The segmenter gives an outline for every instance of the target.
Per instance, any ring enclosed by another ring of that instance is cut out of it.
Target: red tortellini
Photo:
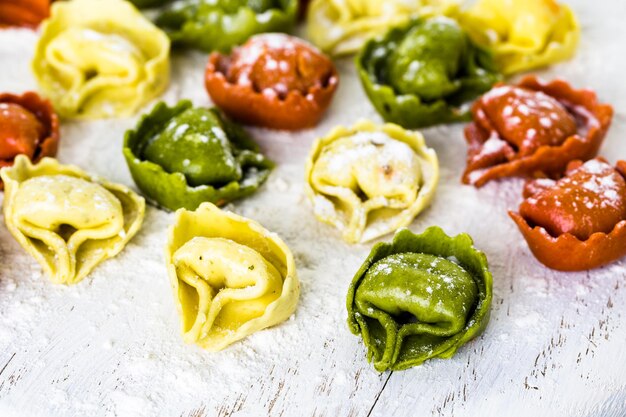
[[[205,80],[207,91],[216,105],[232,118],[244,123],[278,129],[295,130],[315,126],[329,106],[338,84],[338,74],[331,60],[306,42],[290,36],[281,34],[265,34],[255,36],[228,56],[215,52],[210,56],[206,71]]]
[[[12,166],[15,157],[22,153],[35,162],[46,156],[55,156],[58,148],[59,134],[59,121],[49,102],[39,97],[36,93],[28,92],[20,96],[8,93],[0,94],[0,167]],[[3,189],[3,184],[0,180],[0,189]]]
[[[466,169],[463,178],[463,183],[481,186],[490,180],[513,176],[557,176],[562,174],[569,162],[576,159],[587,160],[595,156],[603,140],[612,118],[613,109],[610,105],[599,103],[593,91],[573,89],[566,81],[558,80],[547,83],[542,82],[533,76],[527,76],[517,86],[499,84],[475,102],[472,108],[473,122],[466,127],[465,134],[469,146]]]
[[[40,22],[49,16],[49,12],[51,0],[0,0],[0,28],[5,27],[19,26],[24,27],[36,28]]]
[[[529,181],[524,188],[524,199],[519,208],[519,213],[509,213],[526,239],[531,250],[540,262],[553,269],[571,271],[591,269],[613,261],[626,255],[626,161],[619,161],[615,169],[600,157],[586,162],[574,161],[568,165],[566,176],[556,181],[549,179],[538,179]]]

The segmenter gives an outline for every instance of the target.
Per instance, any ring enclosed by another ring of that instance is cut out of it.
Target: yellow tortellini
[[[54,158],[44,158],[34,166],[26,156],[18,155],[12,167],[3,168],[0,173],[5,185],[4,214],[7,227],[24,249],[34,256],[54,283],[73,284],[79,282],[99,263],[118,254],[141,227],[145,210],[145,200],[124,186],[93,178],[75,166],[59,164]]]
[[[74,0],[53,3],[50,18],[44,22],[32,65],[34,73],[42,90],[51,100],[58,113],[64,118],[99,118],[132,115],[142,106],[163,92],[169,81],[169,57],[170,41],[164,33],[150,22],[129,2],[122,0]]]
[[[383,34],[387,29],[407,22],[414,17],[456,13],[458,6],[459,0],[313,0],[310,5],[308,13],[308,35],[311,41],[324,51],[332,55],[341,55],[355,53],[370,38]]]
[[[349,129],[339,126],[327,136],[319,139],[314,143],[306,165],[307,194],[312,203],[315,215],[320,220],[334,226],[341,231],[344,239],[349,243],[365,242],[395,231],[408,225],[432,200],[439,178],[438,160],[434,150],[427,148],[423,136],[416,132],[407,131],[394,124],[377,125],[368,121],[361,121]]]
[[[567,5],[559,4],[553,0],[478,0],[472,7],[461,15],[460,21],[474,42],[481,47],[491,50],[499,70],[505,74],[510,74],[537,68],[570,58],[574,54],[580,35],[580,28],[574,13]]]
[[[182,319],[183,337],[186,343],[194,343],[210,351],[218,351],[256,331],[275,325],[287,319],[295,310],[299,296],[299,286],[294,259],[290,250],[277,235],[266,230],[258,223],[226,211],[221,210],[211,203],[202,203],[196,211],[181,209],[177,211],[174,225],[170,229],[166,253],[166,262],[178,309]]]

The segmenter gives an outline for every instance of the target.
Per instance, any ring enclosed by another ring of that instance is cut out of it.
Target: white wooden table
[[[312,140],[337,124],[350,124],[362,117],[380,120],[364,96],[349,59],[338,63],[343,80],[328,116],[317,129],[293,134],[260,130],[252,131],[278,166],[265,187],[253,197],[230,206],[232,210],[255,219],[282,236],[294,252],[302,285],[301,301],[295,315],[283,325],[257,333],[220,353],[209,353],[183,343],[163,260],[163,246],[174,215],[149,207],[143,229],[119,256],[102,264],[84,281],[73,287],[51,285],[33,259],[22,251],[3,225],[0,229],[0,417],[157,416],[205,417],[212,416],[517,416],[540,415],[579,417],[626,416],[626,260],[587,273],[555,273],[536,263],[506,211],[520,203],[522,183],[518,179],[491,184],[479,190],[459,184],[466,154],[461,124],[424,130],[427,142],[437,150],[443,170],[435,204],[412,224],[411,229],[418,232],[430,225],[440,225],[449,233],[469,232],[488,256],[494,277],[494,298],[491,321],[484,335],[464,347],[451,360],[431,360],[422,366],[401,372],[379,374],[365,361],[365,351],[360,339],[350,334],[345,323],[345,294],[349,282],[371,247],[345,245],[334,230],[316,221],[303,196],[303,164]],[[601,153],[613,162],[626,156],[626,3],[622,0],[570,0],[584,28],[577,58],[540,73],[546,77],[563,76],[577,86],[592,86],[617,112]],[[112,180],[133,185],[121,153],[123,134],[137,119],[64,123],[59,157],[62,162],[73,163]],[[17,92],[37,88],[28,68],[37,34],[27,31],[0,31],[0,90]],[[191,98],[197,105],[210,105],[202,81],[205,56],[188,52],[173,57],[173,81],[164,99],[173,104],[180,98]]]

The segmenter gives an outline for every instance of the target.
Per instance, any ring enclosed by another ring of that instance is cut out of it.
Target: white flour
[[[121,417],[247,415],[367,415],[389,374],[377,375],[365,361],[365,351],[359,339],[350,334],[346,326],[345,296],[349,282],[369,252],[371,245],[346,245],[333,228],[316,221],[303,192],[304,162],[313,139],[339,124],[350,125],[362,117],[380,121],[361,88],[350,59],[338,62],[342,82],[328,115],[317,128],[292,134],[261,129],[250,130],[277,165],[267,184],[252,197],[228,206],[237,213],[253,218],[282,237],[294,253],[302,286],[300,303],[292,319],[272,329],[261,331],[219,353],[208,353],[183,343],[163,259],[167,228],[174,216],[149,206],[143,228],[120,255],[101,264],[87,279],[72,287],[52,285],[35,261],[20,248],[4,226],[0,226],[0,415]],[[565,274],[549,271],[535,261],[507,213],[521,202],[522,180],[489,184],[480,190],[460,184],[466,153],[461,124],[424,130],[427,144],[438,152],[442,173],[434,204],[410,225],[413,231],[439,224],[449,235],[469,231],[478,247],[487,253],[494,278],[494,298],[491,322],[484,336],[466,346],[450,361],[433,360],[418,368],[392,374],[371,415],[406,415],[422,409],[424,415],[511,415],[528,409],[559,417],[588,415],[580,410],[615,410],[626,399],[625,325],[619,322],[626,312],[625,261],[588,273]],[[578,87],[591,86],[616,109],[616,117],[601,152],[613,163],[619,157],[626,158],[626,91],[623,80],[625,34],[617,8],[624,7],[621,0],[597,2],[572,1],[583,25],[582,45],[575,61],[552,67],[544,76],[561,75]],[[121,152],[124,131],[136,124],[138,118],[62,123],[60,161],[78,165],[92,173],[134,187]],[[37,88],[28,66],[37,36],[26,30],[0,30],[0,91],[18,92]],[[197,53],[175,53],[172,60],[172,85],[163,97],[171,106],[181,98],[191,98],[196,105],[210,105],[202,80],[206,57]]]

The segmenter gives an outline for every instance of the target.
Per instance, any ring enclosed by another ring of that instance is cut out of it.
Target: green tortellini
[[[59,164],[55,159],[46,157],[36,164],[32,164],[27,156],[18,155],[13,166],[2,169],[0,175],[5,184],[4,215],[8,229],[24,249],[36,259],[55,283],[72,284],[79,282],[99,263],[118,254],[139,229],[143,220],[145,208],[145,200],[121,184],[114,184],[90,176],[75,166]]]
[[[210,52],[216,50],[226,52],[232,47],[243,43],[252,35],[266,32],[287,32],[294,26],[298,11],[298,0],[178,0],[172,4],[168,6],[158,15],[156,22],[169,36],[175,45],[182,45],[199,49],[206,52]]]
[[[486,256],[473,247],[472,239],[465,233],[454,237],[447,236],[439,227],[429,227],[421,236],[404,229],[398,232],[391,243],[380,243],[374,246],[369,256],[353,279],[347,295],[348,324],[352,333],[361,336],[368,350],[368,360],[374,362],[374,367],[379,371],[404,369],[419,365],[430,358],[450,358],[461,346],[481,333],[488,323],[492,294],[492,276],[488,269]]]
[[[242,128],[227,120],[215,109],[195,108],[189,100],[183,100],[173,107],[169,107],[164,103],[157,104],[151,112],[143,117],[136,128],[127,132],[125,138],[124,155],[136,184],[149,199],[163,207],[173,210],[184,207],[193,210],[205,201],[220,205],[251,194],[267,179],[274,165],[259,152],[259,148]]]
[[[357,68],[366,93],[377,110],[387,121],[399,124],[406,128],[417,128],[469,119],[469,107],[467,103],[487,90],[501,78],[494,68],[490,55],[474,46],[467,35],[454,20],[442,17],[427,19],[417,19],[404,26],[392,29],[381,38],[369,41],[357,58]]]

